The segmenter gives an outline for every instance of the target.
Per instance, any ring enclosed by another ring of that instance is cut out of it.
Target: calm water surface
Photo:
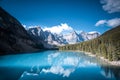
[[[43,51],[43,52],[23,54],[13,55],[0,56],[0,80],[120,80],[120,67],[112,66],[94,57],[92,57],[88,56],[81,52],[71,52],[57,51],[53,50],[55,51]]]

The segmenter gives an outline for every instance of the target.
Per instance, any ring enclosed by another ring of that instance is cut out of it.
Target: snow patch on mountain
[[[65,34],[61,33],[57,34],[59,33],[53,33],[49,30],[43,30],[41,27],[37,26],[33,27],[35,26],[28,28],[27,29],[28,33],[32,36],[38,41],[43,42],[46,47],[47,45],[48,44],[54,46],[62,46],[66,44],[73,44],[89,40],[96,38],[101,35],[100,34],[100,33],[96,31],[88,32],[89,33],[82,31],[81,30],[78,34],[75,30],[73,30],[70,32]]]
[[[89,32],[88,31],[87,36],[89,40],[92,39],[93,39],[99,36],[100,34],[100,33],[96,31],[91,31],[93,32]]]

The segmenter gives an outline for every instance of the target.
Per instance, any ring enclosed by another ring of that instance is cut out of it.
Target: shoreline
[[[99,56],[95,56],[97,55],[90,53],[92,52],[87,52],[81,51],[90,56],[92,56],[97,57],[101,60],[106,62],[111,65],[118,66],[120,66],[120,61],[108,61],[110,60],[103,58],[105,57]]]
[[[92,57],[96,57],[103,61],[104,61],[113,66],[120,66],[120,60],[118,61],[108,61],[110,60],[103,58],[105,57],[99,56],[95,56],[97,55],[90,53],[92,52],[88,52],[76,50],[59,50],[62,51],[72,51],[79,52],[83,52],[87,55]]]

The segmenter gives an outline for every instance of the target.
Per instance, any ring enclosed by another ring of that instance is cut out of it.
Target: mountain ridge
[[[38,47],[37,43],[35,42],[34,41],[27,32],[18,20],[12,16],[3,9],[0,7],[0,54],[16,53],[23,52],[27,52],[40,51],[38,50],[42,49],[42,44]]]
[[[99,37],[89,41],[87,41],[80,43],[71,45],[67,45],[62,47],[59,47],[59,50],[78,50],[87,52],[91,52],[91,53],[96,55],[101,56],[111,61],[116,61],[120,60],[120,36],[119,38],[120,32],[120,26],[118,26],[104,33],[100,36]]]
[[[45,49],[55,49],[59,46],[62,46],[66,44],[76,43],[81,42],[85,40],[83,36],[80,34],[79,34],[75,31],[74,31],[66,36],[61,34],[61,35],[51,33],[50,31],[42,31],[44,30],[40,27],[32,27],[28,29],[25,30],[25,29],[19,21],[0,7],[0,15],[1,13],[0,18],[0,53],[1,55],[11,53],[16,53],[27,52],[31,52],[38,51],[42,49],[42,50]],[[86,35],[88,34],[86,33],[85,33]]]
[[[50,41],[56,41],[57,44],[53,44],[55,43],[51,44],[54,45],[59,46],[67,44],[72,44],[85,41],[93,39],[99,36],[100,36],[99,32],[96,31],[96,32],[89,34],[89,32],[87,33],[83,32],[86,34],[83,35],[79,33],[78,33],[74,30],[71,32],[64,34],[54,34],[56,33],[53,34],[52,32],[45,30],[47,31],[43,31],[42,29],[40,26],[39,28],[41,28],[41,29],[40,33],[38,31],[39,30],[34,30],[37,29],[38,27],[33,27],[31,28],[32,27],[28,28],[27,29],[28,32],[31,36],[36,37],[38,38],[43,37],[42,40],[45,41],[49,42]],[[40,34],[41,33],[42,34],[40,37]]]

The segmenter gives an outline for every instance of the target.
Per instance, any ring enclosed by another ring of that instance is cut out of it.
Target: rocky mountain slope
[[[31,36],[37,43],[42,43],[43,44],[45,48],[50,49],[56,48],[56,46],[58,46],[62,45],[60,41],[59,39],[58,41],[58,38],[50,32],[48,31],[44,31],[40,28],[42,27],[34,27],[27,29],[27,31]]]
[[[82,32],[78,34],[77,32],[73,30],[72,32],[65,34],[55,34],[54,32],[54,34],[49,31],[44,31],[40,28],[42,27],[30,27],[32,28],[28,28],[27,30],[30,35],[35,39],[38,41],[36,42],[43,41],[44,41],[50,45],[58,46],[62,46],[66,44],[72,44],[85,41],[93,39],[98,37],[99,36],[100,36],[99,32],[94,32],[96,31],[87,33],[86,32]]]
[[[97,35],[93,33],[91,36],[89,35],[91,38],[88,38],[88,33],[85,33],[84,35],[76,33],[74,30],[73,32],[66,34],[54,34],[49,31],[44,31],[40,28],[42,27],[35,27],[27,29],[27,32],[25,29],[17,19],[16,19],[8,13],[3,9],[0,6],[0,54],[14,53],[23,52],[27,52],[38,51],[44,48],[45,49],[55,49],[57,45],[58,46],[62,46],[66,44],[72,44],[88,40],[95,38],[99,36],[99,33],[96,37],[95,35]]]
[[[39,44],[39,45],[35,43],[27,32],[23,27],[20,22],[8,13],[3,9],[0,7],[0,54],[15,53],[22,52],[26,52],[37,51],[41,49],[42,49],[43,45],[42,47],[42,44]]]

